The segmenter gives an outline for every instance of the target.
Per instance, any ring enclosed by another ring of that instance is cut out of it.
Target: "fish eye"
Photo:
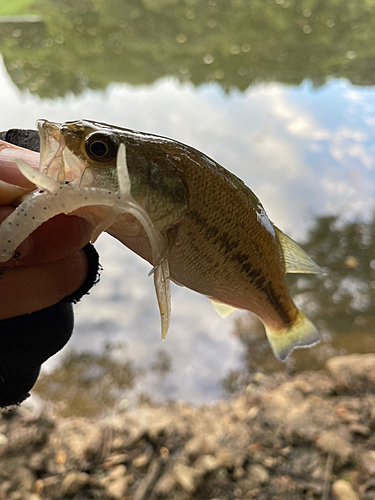
[[[115,138],[112,134],[100,132],[93,132],[86,137],[85,142],[85,151],[87,156],[94,161],[103,162],[107,163],[115,159],[117,151],[117,142]]]

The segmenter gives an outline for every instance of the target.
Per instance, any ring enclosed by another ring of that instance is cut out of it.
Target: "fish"
[[[276,358],[283,362],[294,349],[313,346],[321,339],[316,327],[294,304],[285,282],[285,273],[320,274],[322,270],[298,245],[271,222],[259,199],[243,181],[203,153],[178,141],[164,137],[89,120],[78,120],[61,123],[38,119],[37,124],[41,142],[40,165],[37,171],[22,160],[17,160],[18,167],[26,178],[38,188],[22,198],[17,208],[0,226],[0,263],[9,260],[23,240],[41,224],[59,213],[73,214],[86,218],[94,227],[92,242],[104,230],[151,264],[161,321],[162,339],[166,338],[170,323],[171,312],[170,281],[207,296],[222,316],[238,309],[250,311],[262,321],[271,347]]]

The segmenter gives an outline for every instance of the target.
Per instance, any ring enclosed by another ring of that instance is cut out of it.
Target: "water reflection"
[[[356,84],[369,85],[374,83],[374,59],[370,49],[374,43],[375,6],[366,1],[344,2],[317,0],[307,7],[296,0],[271,0],[264,2],[249,0],[212,0],[206,1],[176,0],[36,0],[28,4],[28,11],[43,17],[44,23],[34,22],[28,27],[14,20],[4,21],[0,26],[0,48],[8,73],[17,86],[43,97],[54,98],[72,92],[77,95],[87,89],[105,89],[110,82],[126,82],[133,85],[150,84],[165,76],[173,76],[182,82],[189,81],[196,85],[216,80],[225,90],[238,89],[244,92],[250,85],[270,81],[274,81],[296,85],[308,77],[317,88],[332,77],[344,77]]]
[[[126,397],[135,386],[138,380],[145,376],[145,370],[136,366],[136,361],[128,359],[126,344],[122,343],[113,344],[106,342],[101,353],[96,353],[88,351],[79,352],[72,350],[66,355],[59,366],[47,375],[43,374],[38,381],[35,387],[35,392],[44,400],[52,404],[56,413],[62,417],[75,416],[94,416],[115,409],[126,409],[129,403]],[[149,371],[155,373],[161,378],[165,377],[172,369],[172,360],[168,354],[160,350],[156,354],[155,359],[150,362]],[[153,395],[149,393],[145,394],[139,393],[138,400],[153,402]]]
[[[0,69],[1,103],[0,128],[32,127],[35,119],[43,117],[57,121],[87,118],[169,136],[202,150],[244,180],[261,199],[271,219],[295,240],[306,239],[305,249],[330,273],[323,277],[298,277],[288,282],[298,305],[308,313],[323,333],[324,342],[318,348],[295,352],[286,366],[287,370],[318,369],[328,356],[346,351],[365,352],[374,351],[374,245],[372,208],[375,190],[375,103],[373,90],[362,86],[374,84],[373,49],[375,6],[366,1],[338,2],[317,0],[307,6],[296,1],[94,0],[25,0],[23,9],[16,10],[14,0],[1,0],[0,15],[36,15],[40,18],[0,18],[0,50],[5,64]],[[151,281],[147,281],[148,266],[114,241],[104,236],[97,242],[104,267],[102,282],[77,308],[76,328],[71,345],[76,351],[59,366],[56,357],[38,388],[46,398],[67,398],[60,411],[83,411],[78,401],[85,391],[92,396],[84,399],[90,412],[98,412],[96,384],[104,390],[108,409],[124,398],[130,400],[148,393],[153,400],[181,399],[201,403],[221,398],[223,386],[227,392],[257,383],[261,372],[285,369],[271,354],[262,329],[244,313],[224,321],[218,318],[205,299],[186,290],[173,288],[172,332],[160,352],[159,320]],[[113,350],[102,351],[105,340],[114,345],[125,337],[127,344],[120,362]],[[114,368],[124,373],[124,379],[115,378]],[[358,87],[334,77],[346,78]]]
[[[322,369],[326,360],[330,357],[341,354],[374,352],[375,346],[375,214],[368,223],[360,222],[341,223],[338,216],[318,217],[303,247],[325,271],[325,275],[299,277],[288,275],[287,280],[291,294],[296,304],[305,311],[318,327],[322,336],[322,343],[313,349],[295,351],[287,361],[286,369],[290,371],[311,369],[315,370]],[[230,393],[252,384],[259,371],[273,372],[284,368],[281,363],[275,361],[265,339],[263,326],[254,316],[242,317],[236,321],[235,333],[244,350],[244,369],[231,371],[223,381],[223,388]]]

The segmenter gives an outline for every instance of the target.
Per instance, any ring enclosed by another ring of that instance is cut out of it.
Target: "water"
[[[103,354],[131,364],[131,381],[115,400],[135,401],[140,395],[156,401],[175,399],[199,403],[212,402],[251,382],[252,374],[258,370],[317,369],[334,353],[374,351],[374,258],[371,238],[375,181],[375,104],[373,60],[374,8],[361,1],[345,6],[330,2],[314,2],[314,7],[302,8],[301,3],[284,0],[261,2],[239,0],[230,2],[121,0],[27,0],[16,4],[11,0],[1,0],[0,15],[0,51],[4,60],[0,68],[0,129],[33,128],[37,118],[59,121],[87,118],[175,138],[202,151],[239,176],[258,195],[273,222],[298,242],[305,242],[312,256],[329,271],[326,277],[302,278],[289,282],[296,301],[317,323],[325,341],[319,347],[294,354],[286,366],[274,360],[258,327],[249,321],[247,313],[238,313],[224,320],[218,317],[207,299],[188,290],[172,286],[172,323],[167,342],[161,343],[158,312],[148,265],[106,234],[97,243],[104,269],[101,282],[76,308],[76,330],[69,345],[44,367],[51,381],[67,352]],[[123,346],[104,351],[106,342],[116,346],[120,342]],[[85,365],[77,353],[76,363]]]

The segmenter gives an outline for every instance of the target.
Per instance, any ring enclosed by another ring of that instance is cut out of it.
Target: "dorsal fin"
[[[209,298],[209,299],[217,313],[223,318],[225,318],[237,310],[236,308],[231,306],[215,300],[211,298]]]
[[[323,274],[322,270],[307,254],[302,248],[275,226],[274,226],[282,251],[285,268],[285,274],[290,273],[313,274]]]

